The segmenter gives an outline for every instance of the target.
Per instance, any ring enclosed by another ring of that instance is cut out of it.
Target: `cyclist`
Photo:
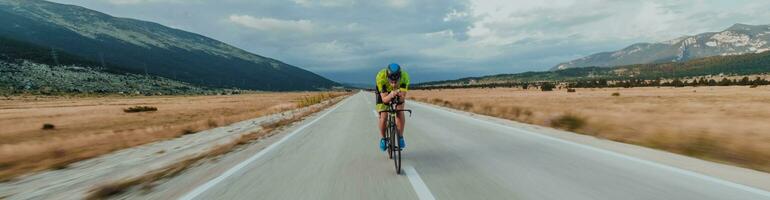
[[[382,151],[386,150],[387,142],[385,138],[385,133],[387,114],[389,113],[379,113],[379,112],[387,109],[394,98],[398,96],[400,101],[398,102],[397,109],[404,109],[404,104],[410,81],[408,73],[402,70],[400,65],[391,62],[386,68],[379,71],[376,76],[376,88],[375,92],[376,100],[376,108],[379,114],[379,124],[380,134],[382,138],[380,141],[380,148]],[[396,116],[396,123],[399,134],[398,141],[400,147],[405,149],[406,145],[403,136],[404,124],[405,124],[403,112],[398,112]]]

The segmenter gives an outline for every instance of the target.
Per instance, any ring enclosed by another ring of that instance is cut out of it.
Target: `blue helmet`
[[[399,80],[401,77],[401,66],[396,63],[392,63],[387,66],[387,71],[388,79],[393,80]]]

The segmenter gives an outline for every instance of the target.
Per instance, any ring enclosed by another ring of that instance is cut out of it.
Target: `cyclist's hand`
[[[396,90],[391,91],[389,95],[389,96],[394,97],[397,95],[399,95],[400,89],[396,89]]]

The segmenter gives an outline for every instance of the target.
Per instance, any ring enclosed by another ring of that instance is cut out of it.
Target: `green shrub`
[[[695,156],[702,156],[718,154],[718,152],[724,151],[724,147],[720,145],[720,141],[714,137],[706,134],[702,134],[704,135],[699,135],[684,142],[679,145],[680,150],[686,155]]]
[[[159,110],[155,107],[149,106],[133,106],[135,107],[131,107],[124,109],[124,112],[128,113],[143,112],[148,112],[155,111]]]
[[[434,98],[430,100],[431,103],[436,104],[441,104],[439,103],[443,102],[443,100],[439,98]]]
[[[558,128],[560,128],[572,131],[581,128],[586,125],[586,120],[578,116],[571,114],[566,114],[552,120],[551,122],[551,126]]]
[[[308,96],[300,98],[297,102],[297,106],[300,107],[305,107],[317,104],[329,99],[331,99],[335,97],[334,95],[326,93],[322,93],[316,95]]]
[[[469,110],[475,106],[473,103],[468,102],[464,102],[460,104],[460,108],[463,110],[467,110],[465,111]]]
[[[197,131],[191,128],[187,128],[182,130],[182,135],[184,135],[193,134],[197,132]]]
[[[553,90],[555,87],[552,83],[546,82],[541,85],[541,90],[544,91],[553,91]]]
[[[219,126],[219,122],[213,119],[208,119],[207,124],[210,128],[214,128]]]
[[[42,129],[45,130],[51,130],[55,129],[55,125],[49,123],[45,123],[44,125],[43,123]]]

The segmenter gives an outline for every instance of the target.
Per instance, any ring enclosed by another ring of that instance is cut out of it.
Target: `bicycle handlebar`
[[[412,110],[408,109],[399,109],[395,110],[389,110],[379,111],[379,113],[389,113],[404,112],[408,112],[410,117],[411,117],[412,113]]]
[[[398,105],[400,101],[400,96],[394,96],[389,103],[391,107],[387,110],[377,112],[380,113],[384,113],[382,112],[388,113],[407,112],[408,112],[410,117],[412,116],[412,110],[408,109],[395,109],[395,105]]]

